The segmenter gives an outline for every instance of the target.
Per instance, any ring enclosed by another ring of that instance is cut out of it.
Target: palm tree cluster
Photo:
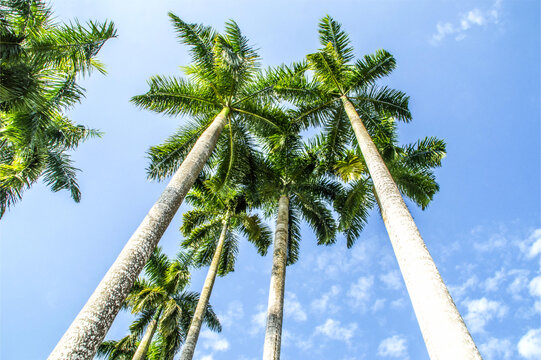
[[[78,170],[73,165],[68,152],[88,138],[100,136],[100,131],[76,124],[65,116],[65,112],[82,99],[85,90],[77,83],[78,77],[88,75],[94,70],[105,73],[104,66],[95,58],[106,41],[117,36],[113,22],[100,23],[91,21],[84,25],[78,22],[67,24],[58,24],[53,21],[50,7],[42,0],[2,0],[0,4],[0,43],[2,47],[0,54],[0,218],[5,213],[6,209],[22,198],[23,191],[27,189],[41,177],[52,191],[69,190],[74,201],[79,202],[81,195],[76,176]]]
[[[178,258],[171,262],[158,246],[145,266],[145,277],[136,281],[125,301],[125,308],[136,314],[136,319],[130,327],[130,334],[120,340],[105,341],[98,346],[97,356],[111,360],[136,359],[172,359],[185,338],[195,309],[199,300],[199,294],[185,290],[189,283],[190,277],[186,256],[179,254]],[[205,307],[204,321],[212,330],[221,331],[221,326],[211,306]]]
[[[170,181],[48,359],[91,359],[95,354],[108,359],[171,359],[182,348],[180,360],[192,359],[203,323],[219,332],[220,324],[209,303],[216,278],[234,271],[239,241],[244,238],[253,244],[260,255],[265,255],[272,243],[272,262],[263,360],[280,359],[286,266],[298,262],[303,220],[313,231],[317,245],[333,245],[342,233],[349,248],[355,244],[374,207],[380,209],[430,355],[434,359],[479,359],[479,353],[444,284],[403,199],[404,195],[424,210],[439,189],[434,174],[446,153],[444,141],[430,136],[405,146],[398,142],[397,121],[412,121],[406,93],[378,84],[378,80],[390,74],[397,65],[393,56],[383,49],[355,61],[349,37],[329,15],[319,21],[320,48],[300,62],[262,70],[260,56],[233,20],[226,22],[223,34],[205,25],[188,23],[171,13],[170,18],[180,42],[190,47],[192,63],[182,68],[186,77],[156,75],[148,80],[149,91],[131,99],[138,108],[185,119],[179,129],[162,143],[149,149],[148,179]],[[41,174],[54,191],[69,188],[75,200],[80,198],[74,170],[66,152],[97,132],[71,123],[61,113],[79,100],[84,92],[75,82],[77,74],[87,75],[91,69],[104,70],[94,57],[106,40],[116,35],[112,23],[59,25],[49,22],[50,9],[38,0],[3,0],[0,14],[2,51],[0,174],[2,214]],[[183,214],[181,251],[175,260],[168,259],[156,245],[185,199],[192,209]],[[136,317],[126,338],[102,341],[120,309],[129,309]],[[201,294],[186,291],[190,269],[209,266]],[[274,238],[264,218],[274,220]],[[305,133],[316,133],[308,139]]]

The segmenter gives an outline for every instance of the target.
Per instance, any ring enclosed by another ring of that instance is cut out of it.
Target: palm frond
[[[408,107],[409,101],[409,96],[398,90],[392,89],[385,86],[383,87],[379,87],[374,85],[356,96],[351,97],[360,102],[366,102],[372,105],[378,113],[383,113],[394,117],[398,120],[406,122],[411,121],[412,117]]]
[[[215,98],[214,93],[211,88],[202,86],[178,77],[153,76],[149,79],[148,84],[150,88],[146,94],[134,96],[131,100],[135,105],[141,108],[168,115],[188,115],[195,116],[215,112],[215,116],[223,107]]]
[[[330,43],[335,51],[345,63],[353,59],[353,49],[349,37],[345,32],[341,30],[341,25],[328,15],[320,20],[318,32],[319,32],[319,39],[322,46],[326,47]]]
[[[368,219],[370,209],[374,206],[375,201],[373,195],[371,182],[367,179],[351,181],[343,191],[339,193],[334,203],[335,211],[339,214],[338,231],[342,232],[346,238],[346,243],[348,248],[352,247],[362,231]]]
[[[393,56],[388,52],[386,50],[380,49],[373,54],[365,55],[363,59],[357,60],[353,69],[351,78],[348,82],[348,89],[354,89],[367,86],[369,84],[373,84],[376,80],[388,75],[396,68],[396,62]]]

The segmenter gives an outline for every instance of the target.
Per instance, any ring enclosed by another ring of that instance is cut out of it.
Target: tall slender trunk
[[[279,198],[278,213],[275,232],[273,254],[273,263],[271,275],[267,315],[265,339],[263,354],[263,360],[280,360],[281,339],[283,316],[284,293],[287,257],[288,237],[289,198],[290,197],[283,195]]]
[[[157,328],[159,318],[163,309],[159,308],[155,314],[149,324],[148,324],[143,337],[137,348],[132,360],[143,360],[147,353],[153,337]]]
[[[224,108],[199,138],[161,195],[127,243],[118,257],[85,305],[48,358],[50,360],[83,359],[92,359],[97,349],[111,325],[135,280],[138,276],[178,209],[215,147],[219,136],[226,123],[230,108]]]
[[[342,100],[354,131],[373,182],[380,206],[381,213],[412,303],[430,358],[434,360],[481,359],[479,352],[443,281],[436,266],[396,185],[385,164],[353,105],[344,95]]]
[[[204,317],[212,291],[216,276],[225,240],[227,234],[230,216],[230,211],[228,211],[226,217],[223,221],[223,225],[219,240],[203,286],[200,296],[183,348],[180,358],[180,360],[191,360],[193,357],[196,345]]]

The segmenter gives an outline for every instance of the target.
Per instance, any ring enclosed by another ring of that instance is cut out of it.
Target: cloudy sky
[[[4,359],[44,359],[49,354],[166,184],[147,182],[145,151],[171,133],[183,120],[137,110],[128,101],[131,96],[147,91],[146,79],[153,74],[179,75],[179,66],[189,63],[188,50],[177,42],[166,13],[171,10],[186,21],[206,23],[222,30],[224,22],[233,17],[259,49],[266,66],[298,60],[318,47],[317,20],[328,13],[343,24],[360,56],[383,47],[395,55],[399,67],[386,82],[410,94],[414,122],[400,126],[401,141],[407,143],[428,135],[445,138],[449,153],[437,175],[442,190],[425,212],[410,204],[411,211],[453,297],[485,359],[541,359],[541,234],[540,211],[540,10],[538,1],[338,1],[275,1],[262,3],[251,1],[54,1],[52,5],[59,20],[113,19],[118,28],[118,38],[108,42],[99,55],[110,73],[106,77],[96,74],[83,81],[88,97],[69,114],[74,121],[103,130],[104,138],[86,142],[74,153],[83,195],[81,204],[74,204],[67,193],[52,193],[39,183],[1,220],[1,302],[0,357]],[[304,227],[300,260],[287,273],[282,359],[429,359],[380,216],[375,211],[367,228],[353,249],[347,250],[343,239],[331,247],[316,247],[312,233]],[[224,328],[220,335],[203,328],[196,354],[196,360],[261,359],[271,257],[260,258],[250,244],[242,243],[235,273],[217,280],[211,302],[219,314]],[[160,243],[171,257],[178,251],[180,216],[176,217]],[[132,316],[124,313],[118,317],[106,338],[118,339],[125,335]],[[195,272],[191,288],[199,292],[206,272]]]

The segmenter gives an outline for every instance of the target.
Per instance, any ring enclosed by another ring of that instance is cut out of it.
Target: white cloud
[[[217,314],[223,327],[227,328],[232,326],[236,322],[243,318],[244,314],[243,306],[241,302],[237,301],[232,301],[228,306],[227,310],[225,314]]]
[[[380,275],[379,278],[389,289],[397,290],[401,289],[402,285],[402,279],[398,271],[394,270],[387,273],[383,275]]]
[[[325,323],[321,325],[316,327],[315,334],[321,334],[326,335],[329,339],[339,340],[347,342],[352,338],[357,328],[357,323],[351,323],[346,326],[341,326],[341,322],[336,320],[328,318]]]
[[[513,281],[508,285],[507,290],[513,297],[518,300],[522,298],[520,293],[528,288],[528,279],[529,271],[524,269],[513,269],[508,272],[508,275],[514,277]]]
[[[384,308],[386,300],[387,299],[377,299],[374,303],[371,310],[373,311],[371,312],[376,312]]]
[[[533,278],[530,283],[529,286],[529,290],[531,295],[534,296],[541,297],[541,276],[536,276],[538,277]]]
[[[532,245],[528,248],[527,249],[527,257],[529,258],[533,258],[538,255],[541,255],[541,229],[537,229],[532,233],[527,241],[528,243],[532,242]],[[540,271],[541,269],[541,256],[540,258]]]
[[[213,360],[213,355],[211,354],[207,355],[206,355],[200,358],[200,360]]]
[[[471,332],[475,332],[482,333],[487,322],[494,318],[502,318],[507,314],[508,307],[496,301],[489,300],[484,297],[479,299],[466,301],[464,302],[467,308],[467,313],[464,318]]]
[[[209,349],[212,351],[225,351],[229,349],[229,342],[218,334],[207,329],[200,333],[200,337],[202,341],[202,347],[205,349]]]
[[[501,234],[492,234],[488,240],[481,242],[475,242],[473,245],[475,249],[481,252],[488,252],[500,249],[506,246],[507,242],[507,239]]]
[[[374,280],[374,276],[360,276],[356,283],[352,284],[348,291],[347,295],[352,298],[355,306],[362,312],[366,311],[367,303],[370,298],[371,294],[371,290],[373,286]]]
[[[284,316],[289,317],[298,322],[306,321],[307,317],[306,313],[297,298],[296,294],[291,292],[287,292],[284,301]]]
[[[486,279],[483,284],[485,291],[489,292],[498,290],[501,283],[502,283],[506,276],[504,269],[501,269],[495,273],[492,277]]]
[[[406,304],[404,298],[400,298],[391,302],[391,307],[395,309],[399,309],[404,308]]]
[[[400,335],[396,335],[382,340],[378,347],[378,355],[384,357],[391,357],[404,358],[408,357],[407,352],[407,341],[405,337]]]
[[[374,250],[373,246],[368,242],[364,242],[355,245],[352,249],[348,250],[343,247],[335,247],[326,249],[311,261],[305,262],[306,266],[311,266],[311,272],[315,266],[316,271],[321,272],[324,277],[329,278],[337,278],[340,274],[347,273],[357,272],[361,270],[369,270],[372,258],[371,254]],[[363,266],[358,265],[363,264]]]
[[[448,36],[454,36],[455,40],[459,41],[465,38],[467,31],[476,26],[485,26],[489,24],[495,24],[499,23],[501,8],[501,0],[496,0],[491,8],[485,11],[475,8],[461,15],[458,23],[444,22],[439,22],[436,26],[436,33],[432,35],[430,42],[435,46]]]
[[[329,313],[327,312],[333,313],[337,312],[339,308],[335,303],[334,299],[341,291],[339,286],[333,285],[328,292],[324,293],[321,297],[312,301],[311,306],[312,310],[316,312],[323,313]]]
[[[512,347],[511,342],[507,339],[499,339],[491,337],[487,342],[480,345],[479,349],[485,360],[502,360],[509,359],[512,354]]]
[[[527,359],[532,359],[532,360],[541,358],[541,328],[537,329],[530,329],[520,340],[518,344],[518,351],[520,355]]]
[[[541,313],[541,276],[537,276],[530,281],[529,286],[529,290],[531,295],[537,298],[534,304],[534,308],[537,312]]]
[[[469,290],[474,288],[478,285],[479,281],[477,277],[473,276],[469,278],[462,284],[457,286],[453,286],[453,285],[448,286],[449,291],[454,299],[457,301],[463,298]]]
[[[257,334],[261,331],[264,330],[266,323],[266,317],[267,313],[263,306],[261,305],[259,306],[258,307],[258,312],[252,316],[251,321],[251,327],[249,333],[253,336]]]

